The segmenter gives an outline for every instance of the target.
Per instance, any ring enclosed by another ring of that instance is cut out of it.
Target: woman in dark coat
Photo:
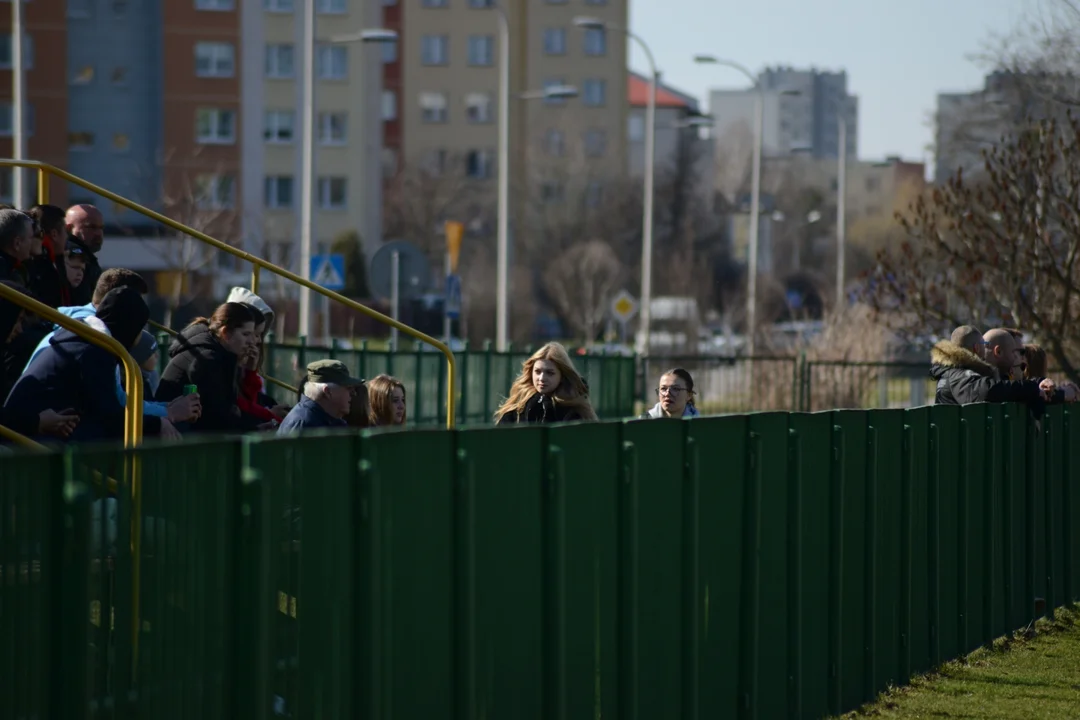
[[[240,393],[238,365],[239,359],[254,347],[256,319],[248,306],[240,303],[225,303],[217,308],[210,318],[198,318],[175,338],[169,352],[170,362],[162,374],[156,397],[159,402],[168,402],[182,395],[187,384],[197,386],[203,413],[190,427],[190,431],[206,433],[245,432],[258,429],[260,422],[257,418],[243,414],[238,407],[238,398]]]

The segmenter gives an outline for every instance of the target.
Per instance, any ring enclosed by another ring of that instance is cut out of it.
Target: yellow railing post
[[[38,204],[45,205],[49,203],[49,174],[45,168],[38,168]]]
[[[0,425],[0,437],[4,438],[26,448],[37,450],[48,450],[45,446],[7,427]]]
[[[252,278],[251,287],[252,293],[257,294],[259,293],[260,275],[261,269],[258,264],[253,264],[252,271]]]

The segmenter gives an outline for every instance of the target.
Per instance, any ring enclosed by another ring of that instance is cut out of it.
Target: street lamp
[[[644,172],[644,188],[642,230],[643,240],[640,315],[640,343],[644,357],[649,355],[650,343],[652,276],[655,152],[655,127],[656,93],[658,78],[655,60],[650,48],[642,38],[630,30],[594,17],[579,16],[573,19],[573,24],[584,30],[607,30],[624,33],[627,37],[637,43],[646,56],[650,69],[649,92],[646,113]]]
[[[315,134],[314,127],[316,70],[315,65],[315,44],[316,0],[305,0],[305,27],[302,68],[302,118],[300,211],[300,275],[309,281],[312,280],[311,259],[315,225],[313,207],[315,188]],[[384,29],[364,29],[359,32],[330,37],[330,42],[334,44],[355,42],[370,43],[397,42],[397,32]],[[301,285],[299,329],[300,335],[311,338],[311,289]]]
[[[841,113],[837,113],[838,129],[838,172],[837,181],[838,185],[837,212],[837,234],[836,301],[835,312],[839,315],[844,306],[845,292],[846,256],[846,208],[847,126],[846,117]]]
[[[752,358],[755,353],[755,340],[757,328],[757,309],[756,305],[759,241],[760,207],[764,109],[764,90],[751,71],[737,62],[721,59],[711,55],[695,55],[694,62],[701,64],[711,64],[731,68],[743,74],[750,80],[756,93],[754,125],[755,138],[753,147],[751,201],[748,258],[747,313],[747,345],[748,353]]]

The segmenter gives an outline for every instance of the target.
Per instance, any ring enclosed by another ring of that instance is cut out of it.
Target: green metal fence
[[[322,358],[340,359],[362,377],[370,378],[383,372],[398,377],[407,386],[407,412],[411,425],[437,425],[445,422],[445,364],[438,355],[418,344],[415,350],[394,352],[370,350],[361,342],[358,349],[275,344],[268,345],[264,368],[269,375],[298,385],[302,369],[311,361]],[[494,351],[488,342],[482,350],[465,350],[458,353],[458,380],[457,423],[471,425],[492,423],[494,412],[505,397],[522,364],[532,353],[532,348],[501,353]],[[630,357],[589,354],[574,357],[575,366],[588,382],[593,406],[601,418],[620,419],[634,413],[635,359]],[[279,388],[274,390],[277,399],[293,402]]]
[[[1080,439],[1078,412],[1057,406],[1037,425],[1021,407],[976,405],[806,414],[770,413],[665,421],[226,440],[133,450],[70,450],[61,455],[5,456],[0,469],[0,716],[7,718],[530,718],[815,718],[852,709],[884,689],[1032,622],[1041,597],[1047,614],[1080,595],[1080,465],[1070,458]],[[103,498],[103,476],[118,481],[117,497]]]

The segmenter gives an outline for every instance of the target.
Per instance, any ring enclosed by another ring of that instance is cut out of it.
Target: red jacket
[[[237,405],[241,411],[266,422],[273,420],[280,420],[267,408],[258,403],[258,397],[263,388],[263,380],[255,370],[243,369],[240,385],[240,393],[237,399]]]

